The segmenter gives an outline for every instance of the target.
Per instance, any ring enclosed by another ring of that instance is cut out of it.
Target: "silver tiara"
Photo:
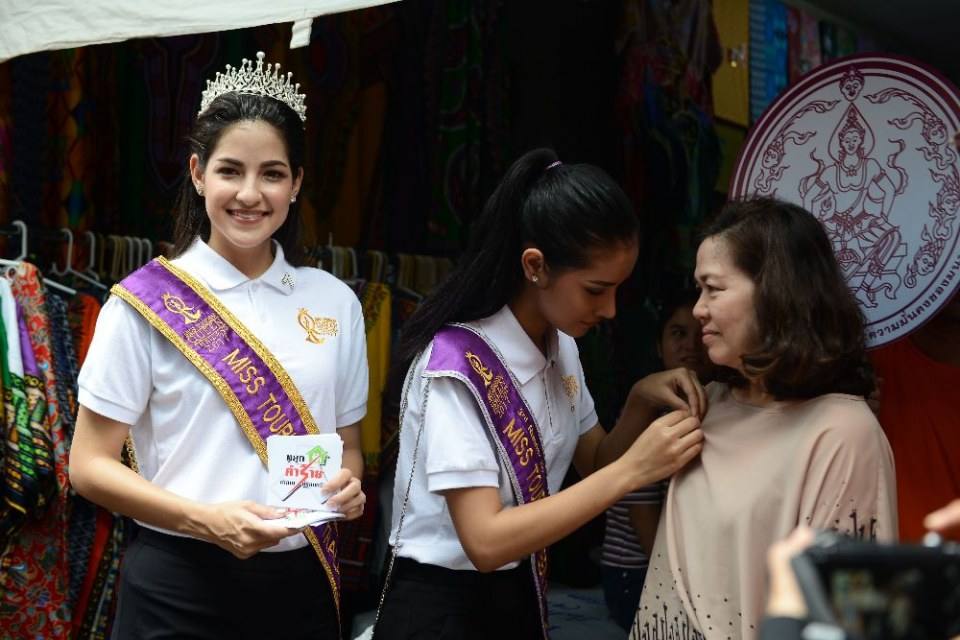
[[[217,72],[215,79],[207,81],[207,87],[202,94],[199,115],[205,111],[215,99],[224,94],[231,92],[272,97],[288,105],[300,118],[304,124],[306,120],[305,94],[298,93],[300,83],[291,84],[292,73],[288,72],[285,76],[280,73],[280,63],[268,63],[264,71],[264,52],[260,51],[256,55],[257,59],[255,69],[252,60],[243,59],[239,69],[227,63],[225,72]]]

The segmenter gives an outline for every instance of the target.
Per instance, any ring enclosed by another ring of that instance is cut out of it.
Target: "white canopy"
[[[44,50],[59,49],[138,38],[212,32],[287,22],[295,22],[328,14],[388,3],[396,0],[0,0],[0,63],[15,56]]]

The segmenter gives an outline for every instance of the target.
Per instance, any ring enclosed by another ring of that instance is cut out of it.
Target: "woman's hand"
[[[283,516],[280,511],[251,501],[239,501],[213,504],[203,506],[203,514],[199,534],[202,538],[228,551],[239,559],[249,558],[258,552],[275,545],[285,538],[299,533],[299,531],[269,521]]]
[[[685,410],[675,410],[654,421],[634,442],[617,462],[625,467],[626,471],[634,476],[632,483],[634,490],[673,475],[699,454],[703,445],[703,434],[700,428],[700,420]]]
[[[347,520],[352,520],[358,518],[363,514],[366,497],[361,488],[361,481],[354,476],[349,468],[343,468],[324,485],[323,490],[328,494],[332,494],[327,503],[328,506],[344,514]]]
[[[706,413],[707,407],[707,395],[695,372],[686,368],[678,368],[649,375],[635,383],[630,393],[649,405],[659,409],[669,408],[688,411],[692,416],[702,419]]]

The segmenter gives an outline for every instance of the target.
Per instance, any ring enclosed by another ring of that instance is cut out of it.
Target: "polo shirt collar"
[[[524,385],[536,375],[544,370],[548,363],[556,359],[559,345],[558,331],[552,328],[548,333],[547,344],[547,357],[543,354],[524,330],[508,305],[504,305],[499,311],[480,322],[481,328],[491,342],[496,346],[520,385]]]
[[[249,278],[202,240],[198,238],[180,257],[178,261],[191,272],[199,276],[213,291],[225,291],[249,282]],[[256,280],[271,286],[287,296],[293,293],[296,281],[296,270],[285,259],[282,248],[278,242],[273,240],[274,260],[268,269]]]

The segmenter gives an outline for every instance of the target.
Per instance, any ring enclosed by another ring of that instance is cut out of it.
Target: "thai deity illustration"
[[[926,145],[917,148],[928,162],[934,161],[937,169],[941,171],[947,170],[957,161],[957,154],[952,147],[946,126],[942,119],[933,113],[925,104],[909,93],[900,89],[890,88],[865,97],[874,104],[883,104],[894,98],[900,99],[914,106],[915,110],[900,118],[894,118],[888,122],[899,130],[907,130],[919,121],[922,125],[920,134]]]
[[[948,174],[939,174],[931,170],[930,174],[934,181],[941,184],[935,203],[929,205],[929,216],[934,220],[933,233],[926,224],[922,229],[921,238],[922,243],[916,252],[913,259],[906,269],[907,274],[904,280],[906,285],[911,288],[916,286],[918,276],[928,276],[937,265],[948,240],[954,235],[953,224],[960,209],[960,181],[955,177]]]
[[[762,169],[754,184],[758,194],[772,196],[776,195],[776,191],[773,187],[782,178],[785,171],[791,167],[783,163],[786,155],[786,143],[789,142],[798,146],[803,146],[815,135],[815,131],[796,131],[791,128],[794,124],[809,113],[821,114],[831,111],[840,101],[827,101],[819,100],[810,103],[799,110],[781,126],[773,140],[764,148],[761,161]]]
[[[827,151],[834,163],[826,165],[812,153],[818,169],[799,183],[803,205],[820,219],[834,245],[836,255],[850,286],[860,303],[871,308],[876,306],[876,294],[881,291],[892,300],[902,281],[896,270],[906,253],[906,245],[902,242],[899,228],[890,223],[889,217],[895,198],[906,185],[906,174],[899,174],[896,185],[887,172],[871,154],[874,146],[874,136],[870,126],[855,105],[851,102],[831,136]],[[896,152],[888,161],[888,165],[895,167]],[[853,94],[853,89],[847,89],[843,95]],[[846,86],[859,86],[850,81]]]

